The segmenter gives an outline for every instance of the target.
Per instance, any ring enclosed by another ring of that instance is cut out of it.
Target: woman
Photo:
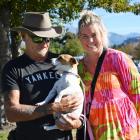
[[[128,56],[128,55],[124,53],[107,47],[108,45],[107,32],[100,18],[96,15],[91,12],[87,11],[81,18],[79,22],[78,35],[85,52],[85,57],[81,61],[79,65],[79,73],[86,87],[86,106],[85,104],[86,111],[86,115],[91,128],[90,136],[92,132],[94,138],[90,139],[101,140],[140,140],[140,76],[138,72],[136,67],[133,62]],[[80,134],[77,138],[81,140],[83,138],[79,138]]]

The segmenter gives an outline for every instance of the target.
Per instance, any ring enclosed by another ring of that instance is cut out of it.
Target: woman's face
[[[99,55],[102,51],[103,47],[102,43],[102,39],[101,34],[97,27],[95,25],[89,24],[91,25],[87,25],[81,28],[79,34],[79,38],[85,51],[87,54],[96,53],[96,54],[99,53]]]

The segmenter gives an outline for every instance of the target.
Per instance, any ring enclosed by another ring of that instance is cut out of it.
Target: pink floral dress
[[[95,140],[140,140],[140,76],[138,72],[136,67],[132,61],[127,55],[122,52],[112,49],[108,48],[106,54],[104,58],[100,72],[97,79],[90,111],[89,120]],[[90,96],[90,87],[93,76],[86,69],[82,61],[80,61],[79,66],[79,73],[86,87],[86,102],[88,103]]]

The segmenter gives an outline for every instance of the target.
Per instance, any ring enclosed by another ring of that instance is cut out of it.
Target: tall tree
[[[74,38],[70,39],[68,39],[62,51],[62,53],[69,54],[75,56],[79,56],[84,54],[84,51],[79,40],[80,39]]]

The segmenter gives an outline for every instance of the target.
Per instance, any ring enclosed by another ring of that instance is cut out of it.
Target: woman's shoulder
[[[107,48],[108,55],[109,54],[116,54],[125,53],[123,52],[122,51],[111,48]]]
[[[110,48],[109,48],[107,52],[106,61],[112,62],[112,64],[118,65],[123,63],[124,65],[124,63],[127,64],[132,64],[133,62],[131,56],[124,52]]]
[[[112,57],[116,57],[129,56],[127,54],[119,50],[114,49],[110,48],[108,48],[107,51],[107,56],[110,57],[108,56]]]

